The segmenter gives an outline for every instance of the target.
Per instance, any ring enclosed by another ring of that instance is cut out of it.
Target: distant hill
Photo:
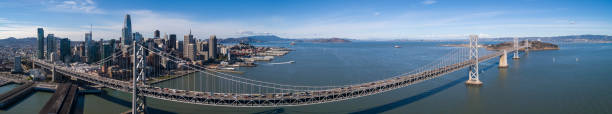
[[[230,38],[222,39],[218,42],[223,43],[256,43],[269,42],[286,41],[293,41],[293,39],[289,39],[281,38],[277,36],[273,35],[263,35],[259,36],[251,36],[235,38]]]
[[[350,42],[352,41],[348,39],[338,38],[320,38],[318,39],[305,39],[301,41],[303,42],[307,42],[322,43],[345,43]]]
[[[533,41],[536,40],[546,41],[559,42],[597,42],[612,43],[612,36],[604,35],[571,35],[567,36],[563,36],[543,37],[518,37],[521,39],[528,39]],[[497,38],[483,39],[483,41],[509,41],[514,39],[511,37],[503,37],[501,38]]]
[[[14,48],[23,47],[32,47],[36,45],[37,43],[37,39],[33,37],[23,38],[19,38],[19,39],[12,37],[4,39],[0,39],[0,47],[16,47]]]
[[[259,36],[249,36],[236,38],[232,38],[220,39],[219,43],[254,43],[273,42],[291,42],[289,41],[298,42],[306,42],[325,43],[337,43],[350,42],[352,41],[348,39],[338,38],[327,38],[307,39],[295,39],[281,38],[277,36],[273,35],[263,35]]]

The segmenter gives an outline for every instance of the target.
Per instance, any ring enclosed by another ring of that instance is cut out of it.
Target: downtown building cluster
[[[93,35],[91,30],[85,34],[83,42],[72,42],[67,38],[57,38],[52,34],[48,34],[45,38],[43,28],[37,28],[38,36],[36,58],[57,62],[74,67],[90,65],[99,65],[100,67],[88,69],[86,71],[96,72],[103,76],[124,80],[129,80],[131,76],[133,61],[131,57],[133,52],[130,47],[135,43],[144,46],[148,49],[144,54],[147,68],[155,70],[146,73],[152,77],[166,75],[184,68],[179,68],[179,64],[155,54],[149,50],[159,50],[169,54],[183,59],[189,62],[181,64],[204,65],[219,62],[221,58],[226,58],[229,53],[227,47],[217,44],[217,39],[215,35],[211,35],[208,40],[203,40],[195,38],[191,33],[184,35],[183,41],[179,41],[176,34],[165,34],[162,38],[159,30],[154,30],[152,38],[144,38],[141,33],[132,31],[131,18],[129,14],[125,16],[124,25],[121,30],[121,36],[118,40],[112,39],[104,41],[101,37],[99,41],[93,40]]]

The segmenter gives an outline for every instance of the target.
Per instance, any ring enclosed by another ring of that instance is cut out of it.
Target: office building
[[[48,34],[46,39],[47,41],[47,46],[46,50],[47,58],[50,58],[52,53],[55,53],[56,50],[55,41],[56,43],[55,39],[54,34]]]
[[[215,35],[211,35],[208,42],[209,44],[208,43],[209,48],[208,50],[209,54],[207,55],[209,55],[209,59],[217,59],[218,53],[217,46],[217,42],[216,37]]]
[[[21,64],[21,58],[20,56],[16,56],[14,59],[14,67],[12,71],[10,72],[15,73],[22,73],[23,71]]]
[[[159,30],[155,30],[154,33],[154,39],[156,39],[160,38],[160,31]]]
[[[194,60],[194,57],[196,53],[196,49],[198,48],[191,48],[196,46],[195,43],[195,38],[194,40],[192,33],[191,35],[191,30],[189,34],[184,36],[183,45],[184,46],[183,51],[183,57],[185,58],[189,58],[190,60]]]
[[[137,32],[133,33],[133,35],[134,41],[139,42],[143,42],[144,38],[143,38],[142,34],[138,33],[140,32]]]
[[[122,29],[122,37],[121,37],[123,45],[132,45],[132,41],[133,39],[132,35],[132,31],[130,15],[128,14],[126,14],[124,22],[124,27]]]
[[[59,54],[60,60],[66,63],[68,63],[72,61],[72,55],[70,45],[71,47],[70,40],[67,38],[62,38],[61,40],[60,38],[60,42],[59,49],[60,47],[59,52],[60,50]]]
[[[45,46],[44,42],[45,44],[44,32],[43,28],[38,28],[37,31],[37,44],[38,48],[37,53],[37,58],[40,59],[44,59],[44,55],[45,55],[44,51],[45,49],[44,44]]]
[[[176,40],[176,34],[170,34],[168,40],[166,41],[168,41],[167,45],[167,49],[170,50],[176,50],[177,46],[176,48],[177,43],[176,45],[177,38]]]

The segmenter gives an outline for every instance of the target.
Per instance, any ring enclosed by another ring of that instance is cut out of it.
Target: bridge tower
[[[466,82],[467,85],[482,85],[482,83],[479,79],[479,69],[478,65],[479,63],[478,46],[479,48],[478,41],[478,36],[476,35],[470,35],[470,38],[469,43],[470,41],[469,49],[470,47],[469,60],[473,62],[471,66],[470,65],[469,76],[469,80],[467,81]]]
[[[137,48],[136,41],[134,41],[132,47],[133,45],[133,67],[132,74],[133,72],[132,83],[133,88],[132,91],[132,114],[143,114],[147,113],[146,108],[145,96],[144,95],[140,93],[139,86],[145,85],[145,60],[144,51],[142,46],[139,47],[141,48]]]
[[[503,50],[503,54],[501,57],[500,55],[499,66],[497,67],[502,68],[506,68],[508,67],[507,58],[507,51],[505,50]]]
[[[514,53],[513,59],[519,59],[518,53],[519,49],[519,45],[518,38],[516,37],[514,37],[514,41],[513,46],[515,47],[513,47],[515,52]]]
[[[51,58],[50,56],[51,60],[53,66],[52,67],[51,73],[52,73],[51,77],[52,75],[52,82],[58,82],[59,81],[56,77],[55,73],[56,69],[55,61],[53,60],[55,60],[55,56],[53,55],[56,53],[51,53]]]
[[[527,39],[525,39],[525,45],[524,43],[525,47],[525,53],[527,54],[529,50],[530,46],[529,40]]]

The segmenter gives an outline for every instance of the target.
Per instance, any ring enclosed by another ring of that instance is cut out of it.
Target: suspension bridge
[[[129,54],[132,59],[119,62],[126,63],[131,63],[132,71],[132,76],[131,80],[120,80],[102,76],[97,73],[78,69],[78,68],[55,64],[55,62],[46,60],[33,59],[33,65],[52,71],[53,75],[57,74],[95,84],[116,90],[132,93],[133,111],[137,112],[143,111],[145,106],[145,97],[177,102],[203,105],[237,107],[269,107],[309,105],[347,100],[386,92],[442,76],[446,74],[466,68],[469,68],[469,79],[465,84],[472,85],[480,85],[483,83],[479,80],[478,67],[478,63],[498,57],[500,57],[500,67],[507,67],[507,55],[510,51],[514,51],[514,58],[518,59],[518,50],[527,50],[529,46],[528,40],[524,45],[519,45],[515,37],[514,47],[497,51],[491,51],[479,52],[478,36],[470,35],[469,48],[457,48],[442,56],[438,59],[428,64],[409,72],[381,80],[364,83],[345,85],[321,86],[310,86],[283,84],[251,79],[217,71],[199,66],[188,64],[188,62],[182,59],[155,48],[151,48],[134,42],[133,45],[114,55],[108,58],[103,59],[90,67],[99,67],[99,65],[112,60],[111,57]],[[216,79],[208,81],[201,86],[205,89],[182,89],[162,87],[154,84],[146,84],[146,73],[157,69],[147,69],[145,62],[145,53],[152,54],[171,61],[178,63],[179,66],[198,72],[208,79]]]

